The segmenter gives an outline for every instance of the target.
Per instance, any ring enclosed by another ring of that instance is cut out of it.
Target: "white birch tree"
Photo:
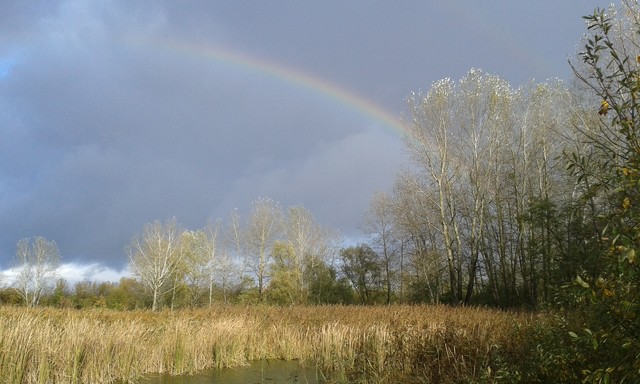
[[[243,237],[245,246],[243,247],[246,251],[246,260],[248,268],[255,277],[257,281],[259,301],[262,301],[265,286],[268,282],[271,259],[271,250],[274,243],[282,233],[283,223],[282,212],[278,203],[269,198],[259,198],[252,203],[253,207]]]
[[[28,307],[32,307],[36,306],[44,293],[52,287],[57,277],[57,269],[61,260],[59,249],[54,241],[49,241],[42,237],[35,237],[33,240],[28,238],[22,239],[18,242],[15,261],[17,273],[13,286]]]
[[[164,223],[157,221],[145,225],[141,234],[135,236],[130,245],[125,249],[129,258],[131,270],[152,292],[152,311],[159,310],[159,300],[163,294],[174,288],[172,283],[183,257],[180,247],[181,230],[175,218],[171,218]]]
[[[413,185],[408,189],[423,195],[418,201],[431,207],[434,212],[426,219],[437,235],[434,242],[446,259],[452,302],[469,302],[478,283],[486,279],[496,299],[513,305],[515,296],[536,306],[541,281],[548,281],[550,274],[550,212],[547,208],[546,215],[535,219],[544,221],[545,229],[534,233],[530,211],[543,207],[552,207],[552,191],[558,184],[561,172],[555,164],[560,156],[559,132],[570,117],[561,112],[568,94],[561,84],[540,84],[512,89],[506,81],[478,70],[472,70],[457,83],[447,79],[436,82],[427,94],[415,94],[408,100],[411,119],[407,143],[419,172],[405,180]],[[536,248],[534,238],[542,240],[542,247]]]

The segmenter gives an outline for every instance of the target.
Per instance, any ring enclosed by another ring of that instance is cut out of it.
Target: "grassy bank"
[[[184,374],[215,367],[238,366],[257,359],[297,359],[309,364],[317,364],[322,371],[337,381],[360,382],[474,382],[491,375],[490,362],[497,351],[504,355],[519,353],[515,329],[528,326],[537,320],[532,315],[511,313],[485,309],[425,306],[355,307],[330,306],[326,307],[229,307],[157,313],[95,310],[86,311],[0,307],[0,383],[104,383],[118,380],[133,381],[150,372]]]

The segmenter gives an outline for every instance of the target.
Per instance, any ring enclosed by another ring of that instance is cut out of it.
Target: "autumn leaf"
[[[577,276],[576,278],[576,282],[581,286],[584,288],[589,288],[589,284],[584,281],[580,276]]]

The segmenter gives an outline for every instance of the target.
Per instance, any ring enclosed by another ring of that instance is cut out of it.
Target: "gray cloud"
[[[224,217],[235,207],[246,208],[256,197],[269,196],[285,205],[304,204],[322,222],[354,237],[372,192],[390,188],[395,170],[405,161],[399,134],[356,108],[308,86],[292,83],[269,73],[167,44],[168,39],[197,46],[220,47],[301,71],[352,92],[385,108],[391,115],[400,116],[404,97],[412,90],[424,89],[443,76],[459,77],[471,67],[480,67],[513,81],[569,75],[565,62],[583,31],[580,16],[594,7],[577,0],[564,3],[536,24],[513,22],[549,7],[541,4],[483,3],[483,10],[472,1],[449,7],[436,2],[279,2],[69,1],[11,1],[0,4],[0,32],[0,269],[9,266],[19,238],[42,235],[57,242],[66,261],[94,266],[100,263],[121,271],[126,261],[123,248],[146,222],[175,216],[188,227],[203,226],[209,218]],[[523,44],[520,50],[504,49],[506,44]],[[564,34],[548,42],[557,29]]]

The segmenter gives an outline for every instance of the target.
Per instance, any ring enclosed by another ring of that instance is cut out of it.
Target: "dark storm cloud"
[[[234,207],[245,208],[257,197],[270,196],[285,205],[304,204],[322,222],[354,237],[370,196],[375,190],[388,189],[404,159],[399,134],[356,108],[311,88],[284,81],[256,68],[245,68],[192,51],[179,51],[166,44],[167,39],[247,53],[256,58],[298,70],[351,91],[383,106],[393,115],[400,116],[404,97],[412,90],[428,88],[430,83],[444,76],[459,77],[471,67],[481,67],[515,82],[568,74],[568,68],[561,67],[583,30],[579,16],[590,11],[591,5],[577,11],[562,3],[538,25],[521,32],[513,21],[545,6],[484,3],[482,10],[474,1],[451,7],[436,2],[254,2],[94,1],[11,1],[0,4],[0,159],[0,267],[8,267],[19,238],[42,235],[59,243],[64,260],[93,266],[86,271],[101,270],[96,262],[121,270],[126,263],[123,248],[145,223],[174,216],[187,227],[202,227],[209,218],[226,217]],[[534,38],[537,29],[545,28],[543,36],[549,36],[558,25],[569,36],[567,22],[574,26],[575,34],[549,48],[553,52],[565,50],[563,57],[544,57],[545,46]],[[510,51],[498,43],[530,43],[535,50]],[[510,32],[516,33],[490,42],[491,33]],[[482,19],[468,18],[480,9]]]

